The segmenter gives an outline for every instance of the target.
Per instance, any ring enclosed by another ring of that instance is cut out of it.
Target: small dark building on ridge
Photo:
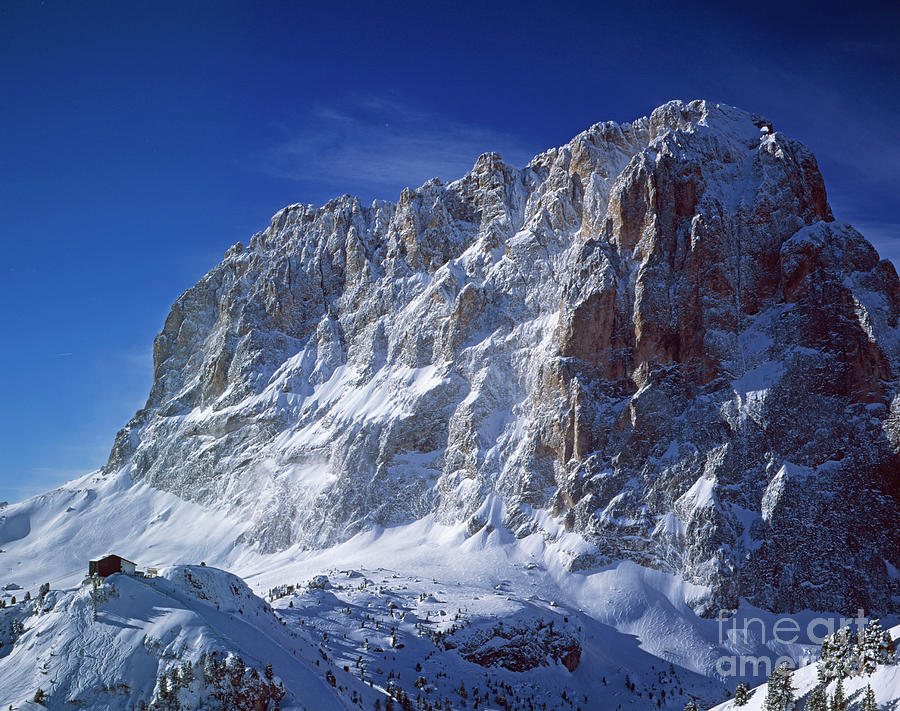
[[[100,577],[106,577],[115,573],[123,573],[129,575],[135,575],[136,569],[136,564],[117,555],[110,554],[100,558],[89,561],[89,575],[96,575]]]

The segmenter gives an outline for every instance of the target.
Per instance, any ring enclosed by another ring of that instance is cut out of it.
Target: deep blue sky
[[[219,260],[228,246],[265,227],[276,209],[293,202],[320,202],[343,192],[390,199],[435,174],[449,180],[462,174],[482,151],[497,150],[516,165],[600,120],[632,120],[670,98],[707,98],[766,114],[779,129],[807,143],[818,156],[836,215],[859,226],[886,256],[900,258],[900,64],[898,3],[846,4],[718,3],[714,10],[673,3],[610,2],[340,4],[192,2],[111,3],[4,0],[0,5],[0,228],[3,252],[2,278],[3,330],[0,339],[0,499],[18,500],[103,464],[116,431],[143,404],[151,382],[152,342],[173,300]]]

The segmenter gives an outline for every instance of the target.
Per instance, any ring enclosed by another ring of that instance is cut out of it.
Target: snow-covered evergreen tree
[[[161,701],[166,702],[169,698],[169,683],[168,678],[165,672],[159,674],[156,693],[156,697]]]
[[[876,644],[876,659],[878,664],[890,665],[897,663],[897,649],[894,641],[891,636],[890,632],[886,630],[882,630],[879,638]]]
[[[869,621],[866,627],[860,634],[860,652],[861,670],[870,675],[878,664],[893,664],[896,659],[896,648],[889,632],[883,629],[879,620],[876,618]]]
[[[243,684],[246,667],[242,658],[238,656],[231,656],[228,662],[228,675],[234,685],[239,686]]]
[[[38,594],[38,600],[42,605],[44,600],[49,593],[50,589],[50,585],[48,581],[40,586]]]
[[[769,677],[764,708],[768,711],[793,711],[795,707],[794,687],[792,685],[793,670],[785,663],[776,668]]]
[[[826,686],[819,684],[811,691],[807,700],[805,708],[805,711],[828,711]]]
[[[878,707],[875,695],[871,685],[867,685],[860,709],[860,711],[878,711]]]
[[[881,629],[879,621],[873,618],[864,629],[860,629],[857,638],[857,663],[858,673],[862,674],[871,675],[875,670],[877,665],[876,656],[876,651],[877,641],[880,636]]]
[[[847,707],[847,703],[843,688],[842,678],[838,676],[837,684],[832,697],[829,711],[846,711]]]
[[[175,695],[181,687],[181,682],[178,668],[174,666],[169,669],[168,676],[168,686],[171,695]]]
[[[825,673],[824,666],[820,661],[816,666],[817,678],[819,686],[827,686],[828,680]]]
[[[859,647],[849,627],[844,627],[823,640],[820,655],[821,668],[826,682],[839,678],[847,678],[859,672]]]
[[[181,684],[188,687],[194,680],[195,676],[192,662],[189,659],[182,667],[180,673]]]
[[[204,680],[208,685],[214,682],[216,678],[216,669],[214,656],[210,655],[205,655],[202,657],[203,675]]]
[[[747,704],[749,700],[749,692],[746,686],[743,682],[738,682],[738,683],[735,689],[734,698],[734,706],[743,706]]]

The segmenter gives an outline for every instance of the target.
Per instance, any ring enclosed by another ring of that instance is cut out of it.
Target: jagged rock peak
[[[583,540],[567,561],[573,569],[628,558],[710,586],[709,612],[742,598],[772,609],[896,609],[900,534],[891,522],[897,507],[900,438],[898,393],[900,288],[896,273],[852,227],[834,221],[814,155],[759,116],[714,103],[672,101],[630,124],[600,123],[517,169],[486,153],[463,178],[404,190],[396,203],[341,196],[323,206],[291,205],[178,299],[154,345],[154,383],[146,406],[118,435],[106,468],[209,506],[246,512],[242,540],[267,549],[328,546],[364,529],[433,515],[443,521],[465,521],[470,532],[503,525],[520,537],[535,534],[560,540],[572,531]]]

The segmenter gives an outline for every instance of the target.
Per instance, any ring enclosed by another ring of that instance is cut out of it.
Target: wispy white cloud
[[[254,157],[253,163],[256,168],[272,176],[321,185],[340,192],[359,191],[374,196],[393,198],[402,186],[416,187],[432,177],[451,180],[464,175],[481,153],[493,151],[501,153],[509,164],[524,166],[542,147],[513,134],[497,130],[488,126],[456,121],[395,100],[369,98],[340,105],[317,105],[312,107],[292,125],[279,127],[281,139]]]

